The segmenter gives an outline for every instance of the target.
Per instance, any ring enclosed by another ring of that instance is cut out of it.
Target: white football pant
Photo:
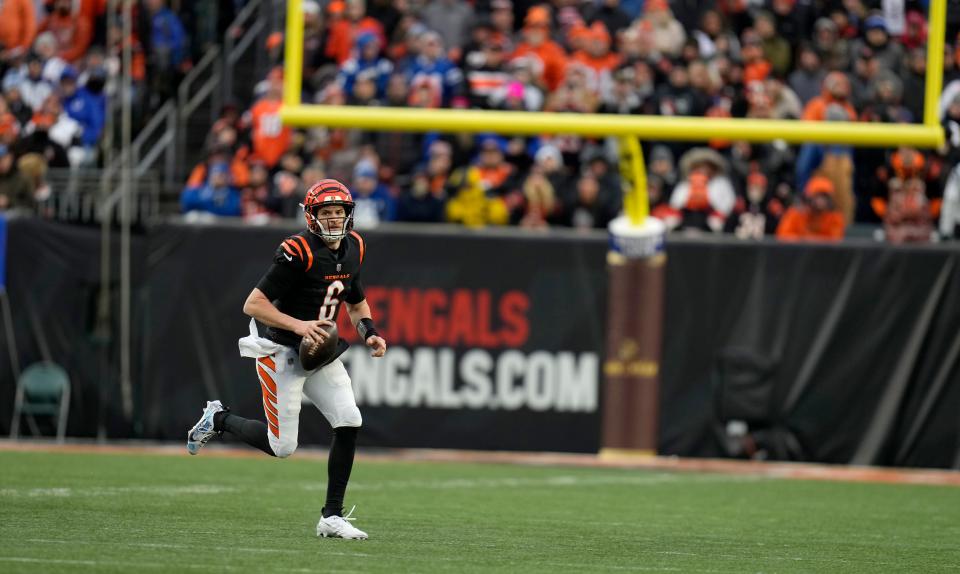
[[[350,378],[342,362],[338,359],[322,368],[309,372],[305,371],[300,364],[297,351],[289,347],[281,347],[276,353],[256,359],[256,367],[263,397],[263,404],[268,424],[269,443],[277,457],[284,458],[293,454],[298,444],[299,415],[301,406],[301,393],[317,407],[333,428],[344,427],[361,427],[362,420],[353,391]]]

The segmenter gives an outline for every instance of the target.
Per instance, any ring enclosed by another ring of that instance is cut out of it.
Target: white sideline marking
[[[460,478],[420,481],[407,480],[350,483],[351,490],[386,490],[409,489],[441,490],[458,489],[552,487],[577,487],[599,485],[652,485],[676,483],[682,481],[686,483],[725,483],[766,481],[771,479],[760,476],[703,475],[679,477],[671,473],[644,473],[636,475],[618,475],[587,477],[572,475],[549,476],[540,478],[507,477],[486,479]],[[165,486],[83,487],[57,487],[23,489],[15,488],[0,489],[0,497],[54,498],[116,496],[128,494],[141,494],[157,496],[210,495],[234,493],[252,490],[253,486],[248,487],[197,484],[193,485]],[[305,491],[326,491],[326,482],[300,483],[299,488]]]
[[[168,486],[136,486],[114,487],[70,487],[36,488],[25,489],[11,488],[0,489],[0,497],[61,497],[84,496],[92,497],[103,496],[114,496],[128,494],[142,494],[166,496],[223,494],[237,492],[237,488],[230,486],[208,485],[198,484],[196,485]]]
[[[350,490],[424,489],[431,490],[493,488],[558,487],[576,487],[598,485],[651,485],[675,483],[682,480],[676,475],[668,473],[646,474],[640,475],[625,475],[593,477],[583,477],[572,475],[564,475],[539,478],[524,478],[510,477],[483,479],[460,478],[422,481],[399,481],[359,482],[350,484]],[[714,475],[704,475],[699,477],[683,476],[683,482],[705,482],[714,483],[751,482],[770,480],[763,477]],[[299,488],[309,491],[326,489],[325,483],[302,483]]]
[[[26,563],[37,564],[53,564],[95,567],[99,568],[113,566],[136,568],[152,568],[166,570],[170,570],[171,565],[167,563],[149,562],[138,561],[134,562],[66,559],[53,559],[22,557],[10,557],[0,556],[0,562]],[[177,568],[197,570],[208,570],[212,571],[223,570],[233,571],[250,569],[245,566],[233,566],[221,563],[213,564],[182,563],[177,564]],[[304,568],[270,568],[269,571],[278,572],[303,573],[315,573],[316,569]],[[355,572],[357,571],[342,570],[338,568],[338,572]]]
[[[51,539],[27,539],[25,542],[53,544],[74,544],[104,546],[114,546],[144,548],[171,549],[198,550],[233,551],[257,553],[290,553],[292,549],[280,549],[251,547],[196,545],[169,543],[145,543],[123,542],[112,542],[81,540]],[[324,555],[329,555],[353,557],[369,557],[373,555],[359,552],[354,553],[348,552],[325,552]]]

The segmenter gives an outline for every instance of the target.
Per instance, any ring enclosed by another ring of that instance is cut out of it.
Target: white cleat
[[[355,506],[344,516],[330,516],[325,518],[321,518],[317,525],[317,536],[322,537],[363,540],[368,539],[368,535],[354,526],[349,522],[355,520],[352,516]]]
[[[191,455],[196,455],[203,446],[217,433],[214,429],[214,414],[225,410],[221,402],[217,400],[215,401],[208,401],[201,417],[197,423],[188,431],[187,440],[187,449]]]

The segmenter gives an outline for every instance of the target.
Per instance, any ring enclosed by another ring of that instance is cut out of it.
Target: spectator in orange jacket
[[[789,241],[816,240],[841,241],[844,235],[844,216],[834,205],[834,185],[827,177],[817,176],[809,179],[804,192],[804,202],[789,207],[780,222],[776,234],[779,239]]]
[[[73,12],[72,0],[56,0],[54,4],[54,11],[40,24],[39,32],[49,31],[53,33],[56,38],[58,46],[58,55],[68,62],[72,63],[84,56],[91,42],[93,33],[91,21]]]
[[[808,121],[825,121],[828,105],[835,104],[842,106],[847,112],[849,118],[857,118],[858,114],[850,103],[851,87],[848,77],[842,72],[835,71],[830,73],[824,78],[821,95],[809,101],[803,111],[802,119]]]
[[[385,33],[382,24],[377,20],[366,15],[366,5],[364,0],[347,0],[345,7],[346,17],[332,22],[325,54],[340,66],[350,58],[356,42],[356,37],[365,31],[375,34],[379,41],[380,46],[387,46]],[[334,0],[328,7],[328,12],[334,13],[344,10],[344,3],[340,0]]]
[[[282,156],[290,148],[292,137],[291,127],[282,125],[278,112],[282,102],[283,77],[281,69],[275,69],[268,74],[268,90],[264,97],[254,104],[248,113],[247,121],[251,127],[251,137],[253,152],[271,169],[276,166]]]
[[[605,26],[600,22],[595,22],[586,32],[584,49],[576,52],[573,57],[574,61],[579,62],[592,69],[595,74],[599,76],[609,75],[620,63],[621,59],[619,55],[610,51],[611,37]]]
[[[0,3],[0,46],[2,50],[0,57],[3,61],[8,61],[14,57],[26,51],[32,43],[36,32],[36,17],[33,0],[6,0]]]
[[[563,82],[567,65],[567,54],[561,46],[550,39],[550,15],[546,7],[540,6],[534,6],[528,11],[522,33],[522,40],[511,57],[516,58],[523,56],[531,57],[537,59],[539,79],[546,85],[548,91],[553,91]]]

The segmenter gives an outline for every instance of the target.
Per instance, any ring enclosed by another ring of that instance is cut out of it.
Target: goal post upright
[[[283,104],[281,110],[281,118],[283,109],[295,109],[301,105],[302,81],[304,46],[304,19],[302,7],[302,0],[287,0],[286,27],[284,49],[284,67]]]
[[[946,28],[946,0],[931,0],[928,15],[927,56],[925,79],[924,110],[923,125],[931,129],[936,129],[940,134],[941,139],[934,147],[939,147],[943,142],[943,134],[940,124],[939,100],[942,91],[944,52]]]

